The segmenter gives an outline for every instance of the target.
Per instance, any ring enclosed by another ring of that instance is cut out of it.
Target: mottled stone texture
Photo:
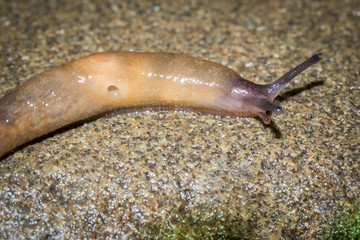
[[[122,50],[179,52],[212,60],[228,66],[239,72],[241,76],[259,83],[268,83],[314,53],[323,52],[324,60],[295,79],[279,97],[286,112],[272,117],[275,123],[270,127],[263,125],[259,119],[249,118],[241,119],[174,111],[122,113],[101,117],[31,143],[0,161],[0,238],[100,238],[151,239],[155,238],[192,239],[246,238],[271,239],[309,239],[318,237],[331,219],[341,212],[353,209],[360,196],[359,116],[360,110],[360,28],[360,5],[358,0],[328,1],[142,1],[113,1],[109,0],[57,1],[30,0],[26,1],[0,1],[0,95],[37,73],[70,60],[103,50]]]

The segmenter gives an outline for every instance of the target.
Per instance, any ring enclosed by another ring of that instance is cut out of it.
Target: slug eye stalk
[[[272,100],[277,96],[292,79],[309,67],[318,62],[322,59],[323,56],[322,53],[318,53],[309,58],[299,65],[292,69],[288,72],[272,83],[267,85],[265,85],[267,90],[267,93]]]

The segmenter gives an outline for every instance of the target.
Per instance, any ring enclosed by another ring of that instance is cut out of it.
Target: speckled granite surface
[[[151,239],[155,238],[192,239],[229,239],[306,239],[319,237],[330,220],[339,213],[353,208],[360,197],[360,167],[359,142],[360,84],[359,80],[360,62],[360,4],[357,0],[331,1],[224,1],[216,3],[212,1],[52,1],[30,0],[26,4],[15,1],[1,1],[0,16],[0,95],[37,73],[67,61],[99,51],[110,50],[160,51],[179,52],[212,60],[228,66],[239,72],[243,77],[259,83],[270,82],[313,53],[324,52],[324,60],[295,79],[281,95],[280,99],[286,112],[282,115],[272,116],[274,123],[271,127],[264,126],[258,119],[248,118],[240,119],[197,114],[189,112],[146,112],[106,116],[36,142],[11,154],[0,162],[0,238],[106,238]]]

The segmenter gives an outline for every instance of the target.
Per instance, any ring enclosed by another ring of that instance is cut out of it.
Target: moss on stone
[[[360,204],[358,203],[357,203],[352,211],[345,212],[336,217],[333,221],[331,221],[330,225],[325,231],[323,238],[326,239],[332,240],[333,239],[341,240],[342,239],[351,240],[355,240],[360,239]]]
[[[187,211],[172,216],[167,221],[162,223],[156,228],[154,223],[154,227],[159,230],[153,232],[155,239],[182,239],[186,240],[197,239],[254,239],[258,231],[257,220],[247,220],[242,217],[236,217],[232,215],[230,210],[222,208],[217,214],[205,210],[203,207],[201,211],[195,211],[191,212]]]

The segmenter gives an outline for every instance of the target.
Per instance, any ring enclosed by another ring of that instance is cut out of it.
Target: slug
[[[266,112],[282,113],[283,109],[278,101],[274,100],[288,82],[304,70],[322,58],[322,53],[314,55],[272,83],[265,85],[260,85],[244,79],[231,69],[220,64],[202,59],[174,53],[157,53],[113,51],[94,54],[78,60],[68,62],[60,66],[52,68],[33,77],[6,93],[0,100],[0,156],[29,141],[77,121],[115,109],[154,106],[172,107],[177,106],[210,113],[242,117],[253,116],[259,116],[266,125],[271,121]]]

